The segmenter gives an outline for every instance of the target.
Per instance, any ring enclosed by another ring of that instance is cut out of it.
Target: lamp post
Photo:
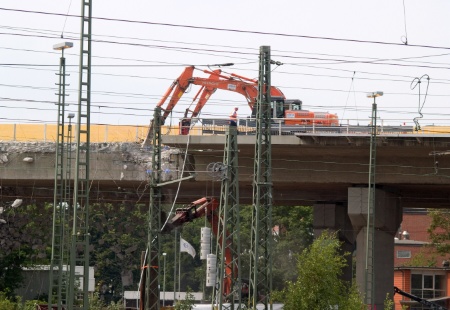
[[[366,242],[366,253],[365,276],[365,287],[366,305],[370,305],[371,309],[375,309],[375,282],[374,275],[375,275],[374,264],[375,228],[375,182],[376,160],[376,143],[377,129],[376,125],[377,117],[377,112],[376,97],[382,96],[384,92],[379,91],[366,94],[368,98],[373,98],[371,123],[370,152],[369,177],[368,184],[368,198]]]
[[[63,266],[67,264],[67,249],[69,245],[65,242],[64,236],[65,218],[65,209],[64,204],[67,200],[67,196],[66,180],[63,172],[64,170],[64,129],[65,105],[65,84],[65,77],[66,79],[64,50],[73,47],[73,43],[69,42],[64,42],[53,45],[53,50],[60,50],[62,54],[60,58],[59,76],[59,81],[57,84],[59,87],[57,109],[58,107],[57,132],[57,136],[55,156],[54,198],[54,202],[52,234],[52,248],[50,266],[49,285],[48,304],[49,308],[52,307],[52,301],[55,300],[57,309],[62,309],[67,300],[67,296],[65,296],[63,286],[66,286],[67,281],[66,277],[67,271],[63,271]]]
[[[166,274],[165,276],[166,264],[166,257],[167,253],[163,252],[165,253],[162,253],[163,257],[163,308],[165,305],[165,294],[166,290],[165,286]]]

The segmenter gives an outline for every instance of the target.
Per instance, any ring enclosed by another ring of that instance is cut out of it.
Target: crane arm
[[[416,301],[421,304],[431,307],[432,309],[443,310],[448,310],[438,304],[424,299],[414,295],[408,293],[403,291],[400,289],[394,286],[394,294],[397,293],[401,295],[409,298],[412,300]]]
[[[196,219],[206,216],[211,225],[212,230],[214,235],[219,238],[218,244],[222,246],[222,237],[218,233],[219,217],[216,211],[219,205],[218,201],[216,199],[209,197],[203,197],[182,208],[178,208],[174,217],[170,220],[168,222],[163,231],[164,232],[169,232],[175,228],[179,227]],[[233,273],[237,275],[237,270],[236,266],[232,266],[232,253],[231,248],[232,244],[229,242],[223,250],[225,258],[225,273],[226,277],[224,279],[224,292],[227,296],[231,291],[231,280]],[[226,232],[227,236],[228,232]]]
[[[213,93],[218,89],[230,91],[238,93],[245,97],[251,110],[255,107],[258,94],[258,84],[257,80],[248,78],[235,74],[225,74],[219,69],[213,71],[203,70],[204,73],[210,74],[208,78],[197,77],[193,77],[194,66],[190,66],[185,68],[181,75],[174,81],[157,104],[157,107],[161,108],[163,112],[161,116],[161,124],[165,124],[165,121],[188,88],[192,84],[202,86],[192,101],[194,102],[198,99],[194,110],[187,109],[184,115],[184,119],[182,123],[183,130],[183,134],[188,134],[191,119],[199,114]],[[271,96],[279,98],[286,99],[281,90],[275,86],[271,86]],[[149,130],[145,139],[142,145],[148,145],[153,132],[153,119],[150,123]],[[164,105],[169,98],[169,103],[165,106]]]
[[[195,67],[194,66],[190,66],[185,68],[182,74],[174,81],[166,92],[160,100],[157,105],[157,107],[161,107],[164,112],[161,117],[163,125],[168,116],[172,111],[175,106],[188,88],[190,84],[190,78],[192,78]],[[166,108],[162,107],[170,95],[172,95]]]

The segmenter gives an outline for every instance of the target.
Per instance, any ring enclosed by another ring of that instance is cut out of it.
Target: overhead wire
[[[72,0],[69,0],[69,4],[66,15],[65,16],[63,25],[61,33],[61,38],[64,38],[64,32],[68,17],[69,17],[70,7],[71,9]]]
[[[406,35],[402,36],[402,42],[406,45],[408,45],[408,37],[407,33],[406,18],[406,11],[405,0],[403,0],[403,5],[404,21],[404,26],[405,34]]]
[[[318,89],[312,88],[301,88],[299,89],[310,90],[314,90],[323,91],[328,89],[323,89],[322,88]],[[376,60],[369,60],[367,61],[373,63],[378,61],[382,61],[384,60],[380,60],[374,59]],[[333,90],[329,89],[327,90],[330,91],[343,91],[341,90]],[[173,48],[177,49],[180,47],[170,47]],[[341,59],[339,59],[335,61],[341,61]],[[122,96],[119,94],[114,94],[117,95]],[[280,73],[280,71],[276,71],[279,73]],[[309,57],[312,58],[316,58],[314,57]],[[349,61],[347,60],[342,60],[345,61]],[[164,46],[163,46],[164,48],[166,47]],[[112,94],[113,93],[109,94],[112,95]],[[197,49],[192,49],[195,50]],[[143,65],[138,65],[141,66]],[[285,87],[288,88],[290,87]],[[295,87],[298,88],[300,87]],[[431,93],[430,96],[432,95]],[[447,95],[442,95],[445,96]],[[322,58],[321,60],[323,60]],[[137,64],[136,66],[138,66]]]
[[[419,117],[415,117],[413,120],[416,125],[416,130],[420,130],[420,125],[418,119],[423,118],[422,110],[426,100],[426,98],[428,94],[428,90],[430,81],[430,76],[429,78],[428,74],[424,74],[422,77],[418,78],[414,78],[410,86],[411,90],[414,90],[418,85],[418,98],[419,102],[418,109]],[[426,89],[424,97],[422,102],[421,93],[421,83],[423,78],[425,78],[426,76],[427,84]]]
[[[200,30],[210,30],[227,32],[258,35],[266,35],[284,37],[309,39],[320,40],[355,43],[372,44],[394,46],[405,46],[405,44],[401,43],[378,41],[369,40],[347,39],[334,37],[316,36],[283,33],[273,32],[255,31],[238,29],[202,26],[186,25],[181,24],[167,23],[144,21],[124,19],[101,17],[92,17],[92,19],[105,21],[130,23],[150,25],[164,26],[178,28],[182,28]],[[0,10],[4,11],[36,14],[54,16],[67,16],[76,18],[80,18],[79,15],[55,13],[56,12],[48,12],[31,10],[15,9],[0,7]],[[423,45],[416,44],[414,45],[409,44],[408,47],[415,47],[435,49],[445,49],[450,50],[450,47],[443,46]]]

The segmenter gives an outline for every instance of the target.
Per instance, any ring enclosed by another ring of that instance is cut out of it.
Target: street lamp
[[[70,245],[64,244],[65,240],[60,236],[64,236],[65,222],[58,224],[56,220],[65,221],[65,208],[63,208],[63,203],[66,199],[68,195],[66,183],[68,182],[63,173],[64,169],[63,165],[64,157],[64,128],[65,106],[65,80],[66,76],[65,69],[65,65],[64,50],[73,47],[73,43],[69,42],[64,42],[53,45],[53,50],[61,50],[62,54],[60,58],[59,76],[59,81],[57,85],[59,86],[58,99],[57,139],[55,156],[56,158],[55,176],[53,221],[52,240],[52,246],[49,283],[48,306],[51,307],[52,303],[52,299],[56,299],[58,310],[62,307],[64,296],[62,287],[65,286],[63,273],[68,273],[62,267],[64,263],[63,258],[64,249]],[[55,287],[57,293],[53,293]],[[57,208],[58,204],[62,207]]]
[[[383,96],[383,92],[379,91],[375,91],[377,92],[373,92],[367,93],[367,97],[370,98],[374,98],[378,97]]]
[[[368,194],[367,217],[366,247],[365,268],[365,289],[366,305],[370,305],[372,310],[374,309],[375,303],[375,279],[374,257],[375,235],[375,182],[376,160],[376,144],[377,128],[376,124],[377,116],[377,112],[376,97],[382,96],[384,92],[378,91],[366,94],[368,98],[373,98],[371,124],[370,151],[369,177],[368,184]]]
[[[167,253],[163,252],[165,253],[162,253],[163,257],[163,308],[165,305],[165,291],[166,293],[165,285],[165,281],[166,277],[165,273],[166,267],[166,257]]]

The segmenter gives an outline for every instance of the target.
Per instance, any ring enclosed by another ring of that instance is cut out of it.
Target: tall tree
[[[342,269],[346,264],[345,255],[349,255],[349,252],[341,256],[340,251],[341,244],[334,233],[325,232],[320,237],[315,240],[311,246],[300,254],[297,265],[298,273],[298,277],[296,281],[292,282],[288,282],[287,287],[279,294],[275,294],[275,298],[283,301],[285,310],[337,309],[356,310],[363,309],[363,302],[356,287],[350,285],[345,281],[341,280]]]
[[[444,256],[450,254],[450,212],[447,210],[437,209],[433,209],[428,213],[431,218],[431,222],[428,232],[432,247],[440,254]]]
[[[22,285],[23,280],[23,276],[22,272],[23,268],[38,264],[47,264],[51,243],[51,225],[48,225],[48,219],[52,217],[52,209],[51,205],[16,205],[9,203],[2,205],[0,228],[0,291],[5,292],[8,297],[14,297],[14,290]]]

